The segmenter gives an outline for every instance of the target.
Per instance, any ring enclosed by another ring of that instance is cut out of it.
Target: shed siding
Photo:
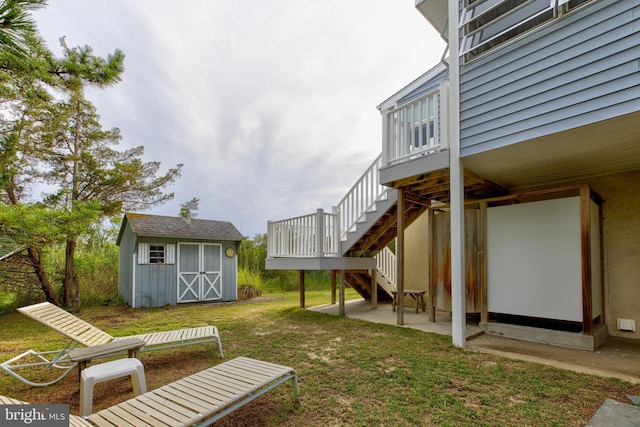
[[[120,246],[119,255],[119,281],[118,285],[119,289],[119,294],[128,305],[132,305],[132,286],[133,259],[133,255],[136,250],[135,236],[133,234],[130,226],[126,223],[119,246]]]
[[[135,278],[136,282],[135,291],[135,307],[160,307],[166,305],[172,305],[176,304],[177,268],[176,264],[164,264],[160,265],[152,264],[135,264]],[[139,237],[138,243],[167,244],[175,244],[178,242],[174,239],[149,237]]]
[[[636,0],[603,0],[589,5],[528,34],[513,42],[461,67],[461,139],[462,155],[466,156],[623,115],[640,109],[640,6]]]
[[[227,241],[228,242],[222,242],[222,249],[223,253],[222,258],[222,276],[224,281],[223,284],[222,294],[225,301],[235,300],[238,298],[237,285],[237,263],[239,247],[239,243]],[[225,255],[226,248],[232,248],[236,252],[234,256],[230,258]]]
[[[178,262],[174,264],[165,264],[161,265],[151,264],[136,264],[132,267],[135,268],[135,307],[158,307],[177,304],[178,280]],[[220,244],[223,252],[221,269],[222,291],[222,300],[229,301],[237,299],[237,262],[238,242],[230,241],[210,240],[205,243]],[[186,243],[202,243],[202,240],[192,239],[178,239],[147,237],[139,237],[138,243],[177,244],[181,242]],[[231,246],[237,254],[230,258],[224,256],[224,250]],[[127,299],[122,292],[123,288],[121,286],[121,292],[128,304],[133,305],[131,299]],[[195,266],[199,262],[194,259],[193,262]],[[135,252],[136,248],[132,248],[131,253]],[[128,288],[130,295],[132,288]],[[126,256],[121,256],[121,261]],[[192,262],[187,259],[187,263]]]

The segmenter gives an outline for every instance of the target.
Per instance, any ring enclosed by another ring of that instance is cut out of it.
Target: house
[[[229,301],[237,299],[237,253],[243,237],[240,233],[230,222],[151,215],[136,213],[125,213],[116,243],[119,247],[119,292],[126,303],[133,307],[157,307],[181,303],[207,301]]]
[[[594,350],[610,335],[640,341],[637,328],[640,300],[640,31],[640,4],[634,0],[416,0],[416,8],[447,42],[447,53],[440,63],[378,105],[382,120],[382,153],[330,215],[336,234],[328,236],[324,225],[325,238],[341,241],[333,253],[318,250],[313,257],[375,257],[377,266],[371,281],[353,279],[357,275],[344,271],[344,280],[373,302],[377,294],[385,294],[391,275],[398,293],[412,287],[427,290],[428,307],[452,312],[452,343],[464,347],[467,315],[475,312],[485,333]],[[270,263],[277,267],[305,256],[283,243],[298,225],[291,220],[269,222]],[[396,238],[395,270],[386,273],[387,243]],[[402,325],[402,312],[398,311],[398,323]]]

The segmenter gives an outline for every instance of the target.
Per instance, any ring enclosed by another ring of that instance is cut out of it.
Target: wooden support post
[[[582,327],[584,335],[593,335],[593,318],[592,295],[591,253],[591,238],[590,189],[587,185],[580,188],[580,213],[581,235],[581,253],[582,275],[582,315],[583,313]]]
[[[435,309],[436,305],[436,294],[437,290],[436,283],[436,248],[434,222],[435,210],[430,208],[426,211],[427,217],[427,257],[428,271],[427,275],[428,279],[428,293],[427,297],[428,305],[428,319],[431,323],[436,321]]]
[[[404,216],[405,204],[404,195],[405,191],[402,187],[398,189],[397,212],[397,229],[396,252],[396,265],[397,263],[396,273],[397,307],[397,325],[404,325],[404,227]]]
[[[305,271],[303,270],[299,270],[299,277],[300,297],[300,308],[305,308]]]
[[[336,304],[336,276],[337,272],[336,270],[332,270],[331,275],[331,305]]]
[[[341,269],[340,274],[339,295],[339,314],[343,316],[346,315],[345,304],[345,271]]]
[[[373,268],[372,270],[371,268],[371,303],[372,309],[377,309],[377,268]]]
[[[600,290],[601,312],[600,319],[599,323],[605,324],[606,314],[605,294],[604,285],[604,247],[603,224],[603,212],[602,199],[598,195],[597,205],[598,203],[598,216],[599,228],[598,226],[599,236],[600,256],[598,261],[600,264],[600,275],[599,280]]]
[[[480,270],[479,274],[481,291],[480,301],[481,305],[481,322],[487,323],[489,319],[488,318],[488,276],[487,243],[487,202],[482,202],[479,204],[478,239],[478,244],[479,266]]]

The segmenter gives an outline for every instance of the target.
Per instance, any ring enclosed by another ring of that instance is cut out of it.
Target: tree
[[[106,88],[119,82],[123,69],[124,55],[119,49],[105,58],[95,56],[89,46],[70,48],[62,37],[63,57],[55,58],[39,39],[26,31],[19,40],[28,51],[27,55],[19,56],[9,42],[5,43],[0,28],[0,191],[0,227],[18,241],[23,241],[29,248],[33,265],[47,299],[57,304],[39,257],[42,248],[49,244],[62,241],[66,245],[63,287],[63,304],[79,307],[79,289],[75,277],[73,259],[79,236],[104,219],[121,213],[123,209],[146,209],[174,198],[172,193],[166,194],[162,190],[179,177],[182,164],[159,176],[159,162],[143,162],[144,147],[140,146],[122,151],[115,149],[121,138],[118,128],[103,130],[94,106],[84,97],[86,87]],[[29,192],[44,182],[52,188],[41,200],[28,199]],[[19,4],[25,6],[45,3],[34,0],[0,1],[0,15],[3,6]]]
[[[121,139],[119,129],[102,130],[94,106],[77,91],[72,91],[68,100],[58,101],[54,119],[57,123],[46,137],[42,159],[47,165],[46,181],[58,189],[54,192],[50,192],[45,199],[46,205],[59,207],[74,212],[83,209],[89,214],[88,205],[98,200],[95,215],[100,218],[110,217],[122,212],[123,208],[127,210],[147,209],[173,198],[173,193],[164,194],[162,189],[176,180],[180,175],[181,165],[169,170],[165,175],[156,176],[161,164],[157,162],[143,162],[144,146],[121,151],[114,149]],[[79,233],[69,232],[66,239],[65,264],[63,285],[65,305],[76,306],[79,301],[79,287],[75,277],[73,261]]]
[[[30,14],[29,13],[42,7],[46,4],[46,0],[4,0],[0,2],[0,50],[7,51],[19,57],[26,57],[28,50],[26,40],[35,34],[37,28]]]
[[[47,83],[53,80],[53,74],[49,72],[54,59],[36,37],[26,33],[23,42],[30,53],[28,57],[18,56],[10,49],[0,49],[0,150],[0,224],[5,235],[10,236],[16,243],[26,245],[29,262],[38,280],[39,285],[48,301],[57,304],[58,300],[53,290],[41,261],[43,245],[55,239],[46,233],[56,228],[49,225],[60,222],[51,218],[53,211],[46,211],[41,205],[26,202],[30,190],[39,177],[38,162],[34,161],[34,154],[38,152],[36,141],[40,132],[47,107],[53,99],[46,89]],[[36,227],[36,217],[49,227]]]
[[[189,201],[182,204],[180,209],[179,216],[183,218],[188,221],[189,221],[193,218],[197,217],[197,213],[192,212],[198,210],[199,199],[194,197]]]

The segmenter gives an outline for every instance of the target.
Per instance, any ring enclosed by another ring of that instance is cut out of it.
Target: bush
[[[263,292],[264,286],[260,273],[255,273],[241,268],[238,272],[238,299],[249,299],[261,296]]]

